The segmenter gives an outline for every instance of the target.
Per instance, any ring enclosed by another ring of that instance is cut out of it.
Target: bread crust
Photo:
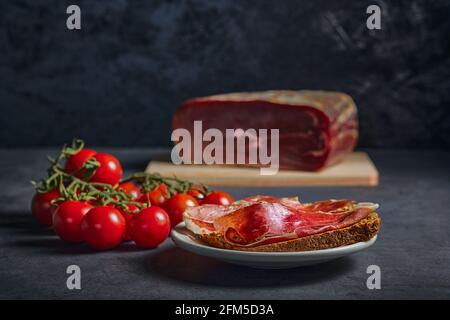
[[[283,252],[306,251],[318,250],[339,247],[370,240],[379,232],[381,225],[381,220],[376,212],[372,212],[369,216],[347,227],[322,233],[309,236],[281,242],[252,247],[244,247],[234,246],[230,243],[226,242],[222,234],[215,233],[205,234],[196,234],[195,237],[200,240],[211,246],[219,248],[245,251],[268,252]]]

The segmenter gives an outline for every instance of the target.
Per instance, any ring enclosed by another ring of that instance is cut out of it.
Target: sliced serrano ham
[[[365,218],[376,209],[377,205],[370,203],[359,203],[349,200],[326,200],[302,205],[297,198],[278,198],[267,196],[255,196],[237,202],[229,206],[207,205],[189,208],[184,215],[187,228],[195,233],[220,233],[228,243],[234,246],[257,246],[305,237],[347,227]]]

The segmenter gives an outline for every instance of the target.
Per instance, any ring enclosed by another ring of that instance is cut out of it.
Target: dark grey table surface
[[[261,299],[347,299],[424,298],[449,299],[450,292],[450,153],[442,151],[391,151],[367,150],[381,173],[380,187],[372,188],[349,187],[301,188],[226,188],[236,199],[255,194],[271,194],[277,196],[297,195],[306,202],[326,198],[352,198],[356,200],[378,202],[381,206],[382,230],[375,245],[366,251],[322,265],[284,270],[261,270],[231,265],[189,253],[177,248],[170,239],[158,248],[151,250],[138,250],[131,244],[125,244],[112,251],[94,252],[84,245],[68,245],[61,242],[51,231],[38,225],[30,215],[29,204],[33,191],[28,180],[41,177],[46,167],[46,154],[55,154],[56,149],[0,150],[1,205],[0,210],[0,298],[63,299]],[[149,159],[163,155],[165,150],[133,149],[112,149],[129,172],[143,170]],[[81,267],[81,290],[68,290],[66,286],[66,268],[73,263]],[[378,265],[381,269],[381,290],[369,290],[366,286],[367,275],[366,270],[369,265]]]

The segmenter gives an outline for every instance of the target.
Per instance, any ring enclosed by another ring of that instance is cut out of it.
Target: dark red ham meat
[[[316,171],[336,162],[346,154],[354,149],[358,135],[357,109],[351,97],[343,93],[320,91],[267,91],[263,92],[224,94],[188,100],[179,107],[173,118],[173,129],[184,128],[190,131],[192,138],[194,121],[198,119],[202,121],[203,130],[214,128],[218,129],[225,135],[225,129],[279,129],[279,168]]]
[[[365,218],[377,208],[377,204],[369,203],[356,203],[350,200],[328,200],[305,204],[300,203],[296,197],[288,198],[278,198],[267,196],[256,196],[236,202],[229,206],[207,205],[187,209],[184,217],[187,228],[195,233],[210,232],[222,233],[226,241],[237,246],[256,246],[309,236],[349,226]]]

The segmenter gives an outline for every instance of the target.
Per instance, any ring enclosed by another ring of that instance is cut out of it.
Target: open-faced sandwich
[[[327,200],[310,203],[300,203],[297,197],[279,198],[268,196],[254,196],[236,202],[228,206],[214,205],[204,205],[197,207],[190,207],[184,213],[184,219],[187,229],[191,231],[194,236],[210,246],[228,249],[250,251],[280,252],[285,251],[307,251],[331,248],[348,245],[369,240],[379,232],[381,220],[375,211],[379,205],[372,203],[360,203],[350,200]]]

